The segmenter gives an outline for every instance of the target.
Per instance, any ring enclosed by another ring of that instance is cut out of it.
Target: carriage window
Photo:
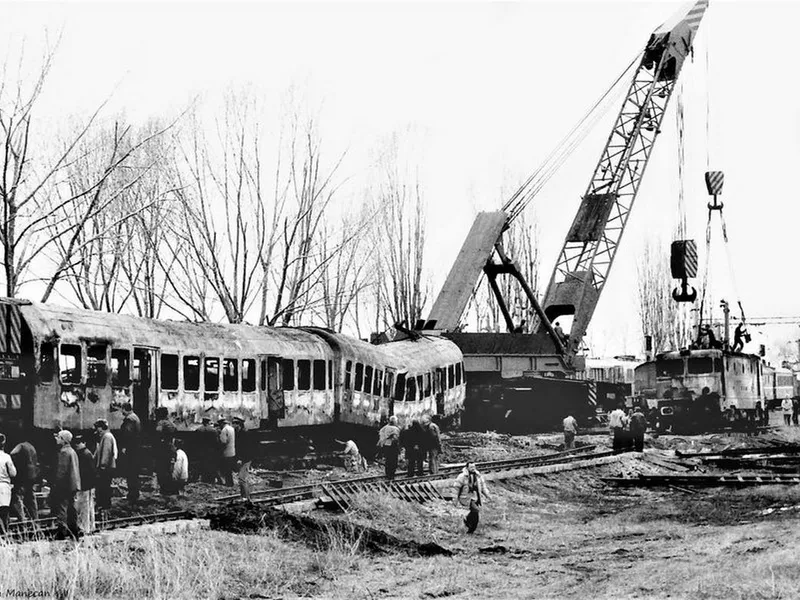
[[[419,395],[419,399],[420,399],[424,396],[423,392],[424,388],[424,380],[423,375],[418,375],[416,378],[416,387]]]
[[[382,388],[383,372],[379,370],[376,370],[373,385],[373,395],[377,396],[381,395]]]
[[[657,375],[660,377],[681,377],[684,373],[684,368],[683,359],[678,359],[676,360],[665,360],[657,362]]]
[[[311,360],[298,360],[298,390],[311,390]]]
[[[101,344],[99,345],[92,345],[87,347],[87,385],[101,387],[105,387],[107,380],[106,360],[107,344]]]
[[[238,391],[239,387],[238,360],[234,358],[225,358],[223,361],[223,391]]]
[[[427,372],[424,376],[424,381],[425,388],[424,396],[428,398],[431,394],[431,374]]]
[[[383,389],[383,396],[390,399],[393,388],[393,384],[394,374],[390,372],[386,372],[385,375]]]
[[[255,359],[242,359],[242,392],[253,392],[256,388],[256,378]]]
[[[130,353],[128,350],[112,349],[111,356],[111,378],[112,386],[126,386],[130,385]]]
[[[347,361],[345,371],[345,379],[344,384],[345,390],[350,390],[352,381],[352,361]]]
[[[200,358],[195,356],[183,356],[183,389],[186,391],[198,391],[200,386]]]
[[[394,391],[394,400],[398,402],[403,400],[403,395],[405,390],[406,384],[406,379],[405,374],[398,374],[396,379]]]
[[[407,402],[416,401],[416,391],[417,387],[416,385],[416,381],[413,377],[409,377],[406,382],[406,395],[405,397]]]
[[[688,374],[708,374],[712,372],[713,368],[713,362],[711,357],[705,358],[693,358],[688,361]]]
[[[368,394],[371,393],[373,369],[370,365],[365,367],[364,380],[363,391]]]
[[[294,390],[295,384],[294,361],[290,359],[282,359],[281,366],[282,364],[282,384],[283,390],[289,391]]]
[[[355,391],[362,391],[363,379],[363,374],[364,368],[361,363],[356,363],[355,374]]]
[[[267,360],[261,360],[260,369],[261,367],[260,376],[260,391],[266,391],[267,379]]]
[[[455,385],[455,366],[453,365],[449,365],[448,368],[448,387],[452,389]]]
[[[220,371],[219,367],[220,359],[216,357],[206,357],[204,363],[204,384],[206,392],[217,392],[219,389]]]
[[[322,360],[313,360],[313,388],[316,390],[324,390],[326,381],[325,364],[326,361]]]
[[[328,364],[328,389],[333,389],[333,361],[329,359]]]
[[[78,345],[67,345],[65,344],[60,346],[59,362],[60,378],[63,383],[71,383],[73,384],[81,382],[81,347]]]
[[[42,343],[40,347],[40,357],[39,380],[42,382],[51,382],[55,371],[54,348],[53,343]]]
[[[179,382],[178,375],[178,356],[173,354],[161,354],[161,387],[165,390],[177,390]]]

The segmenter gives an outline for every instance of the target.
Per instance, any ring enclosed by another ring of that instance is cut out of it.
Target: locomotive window
[[[200,386],[200,358],[195,356],[185,356],[183,359],[183,389],[186,391],[198,391]]]
[[[242,392],[253,392],[256,388],[256,364],[254,359],[242,359]]]
[[[678,359],[676,360],[665,360],[657,362],[657,375],[660,377],[681,377],[684,373],[684,368],[683,359]]]
[[[107,380],[106,360],[107,344],[92,345],[87,347],[87,385],[101,387],[105,387]]]
[[[406,384],[406,378],[405,374],[398,374],[396,379],[394,391],[394,400],[399,402],[403,400],[403,395],[405,390]]]
[[[427,372],[424,376],[424,381],[425,388],[424,396],[428,398],[431,394],[432,389],[431,386],[431,374]]]
[[[313,360],[313,390],[324,390],[326,381],[325,364],[326,360]]]
[[[128,350],[116,349],[112,349],[111,356],[111,378],[112,386],[126,386],[130,385],[130,353]]]
[[[418,375],[416,378],[416,388],[418,392],[419,398],[420,399],[422,399],[424,395],[423,393],[424,387],[424,379],[422,375]]]
[[[713,362],[711,357],[703,357],[701,358],[693,358],[688,361],[688,374],[710,374],[713,370]]]
[[[406,395],[405,397],[407,402],[416,401],[416,381],[414,377],[409,377],[406,381]]]
[[[328,364],[328,389],[333,389],[333,361],[329,359]]]
[[[453,365],[449,365],[448,368],[448,388],[453,388],[455,385],[455,366]]]
[[[261,366],[260,364],[261,369],[260,374],[260,391],[266,391],[267,383],[267,360],[261,360]]]
[[[363,383],[363,372],[364,368],[361,363],[356,363],[355,372],[355,391],[361,391]]]
[[[161,354],[161,375],[162,389],[167,390],[177,390],[179,382],[178,373],[178,356],[173,354]]]
[[[219,390],[220,372],[219,365],[220,367],[220,359],[216,357],[206,357],[204,363],[204,388],[206,392],[216,392]]]
[[[311,390],[311,360],[298,360],[298,390]]]
[[[81,382],[81,347],[78,345],[72,345],[62,344],[60,347],[59,362],[60,379],[64,383],[76,384]]]
[[[223,391],[238,391],[239,387],[238,360],[234,358],[225,358],[223,361]]]
[[[382,390],[383,372],[380,370],[376,370],[373,385],[373,395],[380,396]]]
[[[346,361],[345,374],[345,379],[344,384],[345,390],[350,390],[352,381],[352,361]]]
[[[364,381],[363,387],[363,391],[368,394],[372,391],[373,368],[370,366],[365,366]]]
[[[393,384],[394,374],[387,371],[384,378],[383,392],[383,396],[390,399],[393,388]]]
[[[294,361],[290,359],[282,359],[281,363],[282,367],[282,384],[283,390],[289,391],[294,390],[295,384]]]
[[[40,347],[40,357],[39,380],[42,382],[51,382],[53,378],[55,369],[54,351],[54,347],[52,343],[42,343]]]

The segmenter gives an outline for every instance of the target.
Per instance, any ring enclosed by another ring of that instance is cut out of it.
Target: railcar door
[[[282,374],[282,362],[280,357],[261,355],[259,359],[261,371],[259,391],[259,404],[261,409],[262,419],[267,419],[269,427],[276,427],[278,419],[285,417],[285,403],[281,378]]]
[[[133,394],[133,410],[144,424],[150,420],[150,411],[156,407],[157,384],[156,372],[153,368],[155,352],[153,348],[134,347],[132,376]]]
[[[18,307],[8,304],[0,304],[0,421],[4,434],[31,425],[33,420],[33,400],[35,376],[35,360],[32,334]],[[50,363],[44,357],[42,371],[49,367],[52,378],[52,345],[42,344],[50,350]]]

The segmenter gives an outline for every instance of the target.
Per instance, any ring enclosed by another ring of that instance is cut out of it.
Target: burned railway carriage
[[[153,420],[156,407],[166,407],[179,429],[192,429],[205,417],[242,415],[249,428],[280,428],[341,423],[374,426],[389,415],[396,414],[401,423],[428,414],[457,417],[464,404],[465,386],[461,352],[450,340],[432,337],[392,342],[376,346],[322,329],[271,328],[240,325],[172,322],[68,308],[0,298],[0,427],[8,430],[57,428],[88,429],[97,418],[106,418],[113,429],[121,426],[121,406],[128,401],[144,422]]]
[[[656,356],[655,360],[640,364],[635,371],[635,393],[656,408],[660,427],[679,426],[683,429],[710,425],[714,422],[750,419],[754,416],[757,402],[763,402],[764,392],[764,378],[762,361],[759,356],[716,349],[669,351]],[[703,396],[703,388],[708,388],[708,392]]]

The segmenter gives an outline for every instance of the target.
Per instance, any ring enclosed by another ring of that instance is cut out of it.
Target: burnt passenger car
[[[274,328],[239,325],[166,321],[62,307],[20,300],[0,299],[0,426],[13,430],[67,428],[86,431],[98,417],[107,419],[114,430],[122,423],[121,406],[129,401],[144,423],[152,422],[157,408],[165,407],[179,430],[193,430],[203,417],[242,416],[249,428],[274,429],[346,423],[373,427],[394,413],[402,423],[432,413],[454,419],[463,408],[465,385],[461,351],[449,340],[429,336],[373,345],[319,328]]]

